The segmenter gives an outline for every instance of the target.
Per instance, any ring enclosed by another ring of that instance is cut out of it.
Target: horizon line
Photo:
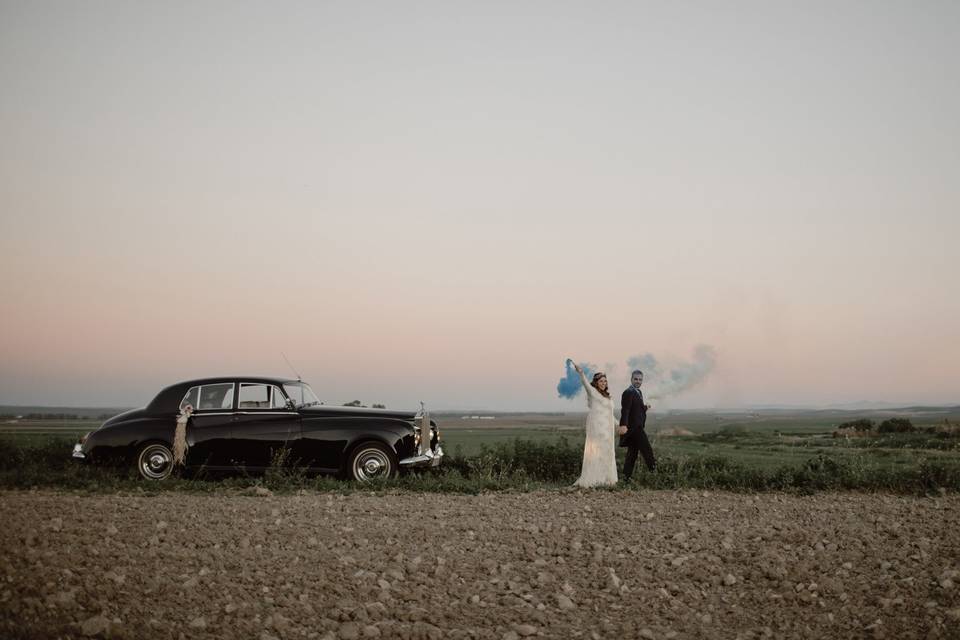
[[[686,408],[673,408],[663,413],[684,412],[787,410],[807,410],[811,411],[834,410],[860,411],[923,408],[939,409],[960,408],[960,401],[925,403],[919,402],[856,401],[826,404],[811,404],[767,403],[713,406],[705,406]],[[551,414],[588,413],[584,407],[574,410],[564,410],[543,408],[539,409],[500,409],[475,407],[471,408],[454,407],[446,408],[427,409],[432,413],[495,414]],[[10,404],[0,403],[0,409],[29,409],[62,410],[72,409],[88,411],[95,410],[127,410],[139,408],[131,405],[51,405],[29,404]],[[338,407],[347,405],[337,404],[324,404],[320,406]],[[661,413],[653,409],[651,413]]]

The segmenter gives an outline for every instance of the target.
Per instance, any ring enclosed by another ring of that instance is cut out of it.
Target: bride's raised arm
[[[577,372],[580,378],[585,390],[589,396],[590,386],[587,380],[583,370],[576,362],[571,359],[567,359],[573,366]]]

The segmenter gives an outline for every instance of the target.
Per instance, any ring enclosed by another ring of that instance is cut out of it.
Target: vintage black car
[[[402,411],[323,405],[308,384],[296,380],[262,377],[219,377],[180,382],[164,389],[144,408],[128,411],[107,420],[96,430],[83,437],[74,447],[73,459],[94,464],[133,464],[144,479],[163,480],[175,469],[173,447],[177,419],[188,405],[193,409],[185,428],[187,446],[186,469],[204,468],[212,471],[259,470],[286,464],[310,471],[340,474],[360,481],[395,476],[401,469],[437,467],[444,456],[437,426],[423,411]]]

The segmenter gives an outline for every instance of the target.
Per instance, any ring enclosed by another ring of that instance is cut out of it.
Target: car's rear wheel
[[[161,443],[150,443],[141,448],[138,453],[136,466],[139,474],[142,478],[155,481],[162,480],[170,476],[174,467],[173,454],[170,448]]]
[[[378,479],[391,478],[397,475],[399,465],[393,452],[385,445],[375,442],[366,442],[359,445],[352,451],[348,463],[348,477],[354,480],[364,482]]]

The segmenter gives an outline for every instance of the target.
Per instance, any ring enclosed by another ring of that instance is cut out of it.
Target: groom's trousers
[[[629,480],[634,470],[638,454],[642,454],[645,464],[650,471],[654,471],[656,467],[656,463],[652,449],[644,429],[638,428],[635,433],[631,434],[626,454],[623,472],[625,480]]]

